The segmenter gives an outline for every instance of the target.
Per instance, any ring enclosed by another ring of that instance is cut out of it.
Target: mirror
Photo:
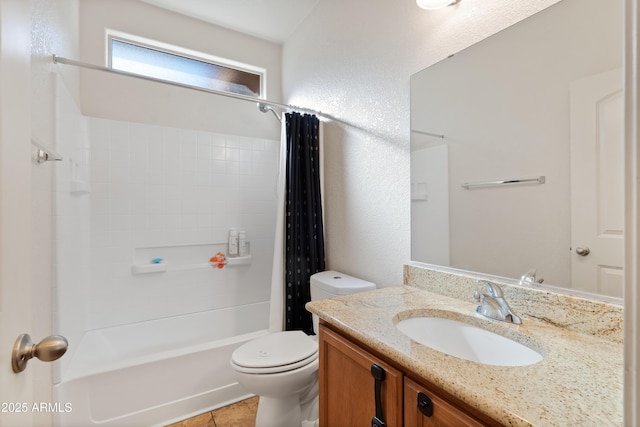
[[[622,60],[623,56],[623,1],[583,0],[564,0],[418,73],[411,76],[411,208],[412,260],[519,280],[529,270],[528,283],[537,282],[622,298],[623,225],[624,213]]]

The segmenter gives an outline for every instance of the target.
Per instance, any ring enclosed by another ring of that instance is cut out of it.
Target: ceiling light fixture
[[[439,9],[459,3],[462,0],[416,0],[418,6],[424,9],[431,10]]]

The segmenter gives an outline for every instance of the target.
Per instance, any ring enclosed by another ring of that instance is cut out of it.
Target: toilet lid
[[[233,363],[240,367],[251,368],[271,368],[294,364],[306,359],[313,360],[312,356],[318,354],[318,343],[301,331],[288,331],[274,333],[252,340],[241,346],[233,352],[231,359]]]

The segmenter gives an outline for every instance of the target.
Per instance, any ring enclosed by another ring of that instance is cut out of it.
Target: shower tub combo
[[[238,385],[230,365],[231,353],[243,343],[266,334],[269,326],[269,300],[274,252],[275,219],[278,203],[274,189],[279,177],[281,149],[278,125],[265,127],[265,136],[246,135],[244,122],[224,133],[214,129],[195,129],[151,123],[84,116],[61,75],[56,77],[56,150],[66,160],[55,169],[56,298],[58,306],[54,308],[54,331],[69,338],[69,353],[54,365],[53,400],[71,411],[53,414],[55,427],[162,426],[251,396]],[[232,226],[246,231],[251,240],[251,263],[228,259],[225,269],[213,268],[208,260],[219,252],[225,252],[227,232]],[[193,113],[184,102],[185,117]],[[156,258],[164,260],[167,264],[155,263]]]
[[[87,331],[73,354],[69,369],[62,374],[62,380],[54,386],[54,401],[70,404],[71,411],[55,414],[55,425],[65,427],[113,426],[162,426],[190,416],[199,414],[251,396],[239,386],[234,377],[229,361],[233,351],[247,341],[266,334],[269,314],[269,302],[259,303]]]

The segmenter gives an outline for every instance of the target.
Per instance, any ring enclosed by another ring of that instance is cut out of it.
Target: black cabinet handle
[[[382,382],[386,379],[386,374],[383,368],[376,364],[371,365],[371,373],[375,380],[374,389],[376,412],[371,422],[372,427],[386,427],[383,414],[381,396],[381,390]]]
[[[434,408],[432,400],[425,394],[421,392],[419,392],[417,400],[418,407],[422,414],[430,418],[433,414],[433,408]]]

